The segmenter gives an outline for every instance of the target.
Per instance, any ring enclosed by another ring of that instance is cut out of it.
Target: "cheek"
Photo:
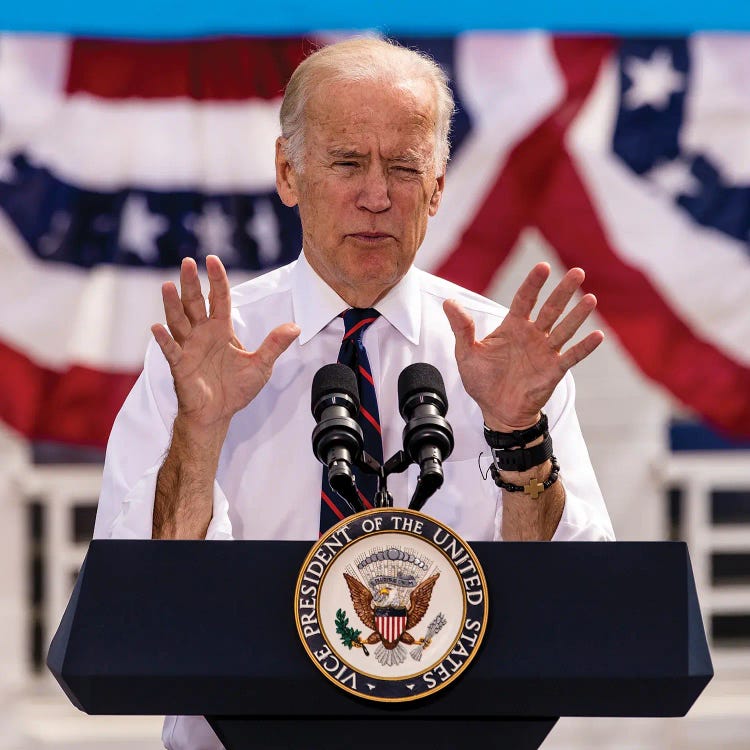
[[[400,205],[404,207],[404,214],[418,221],[427,216],[432,198],[433,192],[428,190],[428,187],[422,183],[408,183],[398,187],[396,192]]]
[[[308,233],[317,235],[330,234],[336,225],[336,218],[340,213],[329,197],[322,193],[310,194],[309,199],[304,205],[304,209],[300,206],[300,217],[303,225]]]

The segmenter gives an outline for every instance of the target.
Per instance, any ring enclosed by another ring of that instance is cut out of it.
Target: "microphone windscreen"
[[[338,363],[326,365],[319,369],[314,376],[311,391],[311,410],[315,413],[315,407],[322,398],[333,393],[343,393],[350,397],[356,404],[356,410],[359,409],[358,385],[355,374],[348,366]]]
[[[415,363],[403,369],[398,379],[398,395],[400,412],[404,417],[404,407],[409,398],[414,394],[426,391],[436,393],[444,402],[447,411],[448,404],[442,374],[433,365],[426,363]]]

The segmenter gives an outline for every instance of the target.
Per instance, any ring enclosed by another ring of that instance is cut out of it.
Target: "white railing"
[[[713,553],[729,552],[750,554],[750,524],[715,525],[711,517],[711,492],[719,490],[750,490],[750,452],[686,452],[669,455],[659,475],[665,489],[678,486],[682,492],[682,537],[688,544],[706,631],[711,643],[711,622],[714,615],[750,614],[750,584],[713,585],[710,559]],[[73,525],[76,506],[96,505],[101,483],[101,465],[50,465],[32,467],[24,476],[22,494],[41,503],[44,511],[43,557],[45,562],[43,617],[48,641],[54,632],[69,598],[74,575],[78,570],[85,554],[87,542],[76,543]],[[750,647],[723,647],[713,642],[712,653],[717,669],[750,672]]]
[[[676,487],[682,491],[682,520],[681,537],[688,545],[701,608],[716,670],[750,672],[750,647],[722,646],[713,639],[711,631],[712,618],[717,615],[750,615],[750,582],[715,585],[712,579],[712,555],[718,553],[738,553],[750,555],[750,523],[718,525],[712,521],[711,493],[718,491],[750,491],[750,451],[718,452],[682,452],[669,455],[661,473],[665,488]]]
[[[43,528],[41,553],[44,565],[42,616],[45,629],[45,651],[59,623],[73,588],[73,582],[85,555],[89,541],[75,542],[74,515],[77,506],[95,506],[100,492],[102,471],[101,465],[54,465],[31,466],[22,478],[22,494],[29,501],[39,502],[43,510]]]

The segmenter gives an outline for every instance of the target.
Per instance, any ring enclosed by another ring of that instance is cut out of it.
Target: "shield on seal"
[[[406,627],[407,617],[407,612],[405,608],[389,608],[375,608],[375,615],[376,627],[384,642],[389,643],[396,643]]]

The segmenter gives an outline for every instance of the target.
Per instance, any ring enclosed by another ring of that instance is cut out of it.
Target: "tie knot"
[[[376,310],[372,308],[351,308],[343,313],[345,331],[343,339],[346,340],[352,338],[360,341],[366,329],[379,317],[380,313]]]

